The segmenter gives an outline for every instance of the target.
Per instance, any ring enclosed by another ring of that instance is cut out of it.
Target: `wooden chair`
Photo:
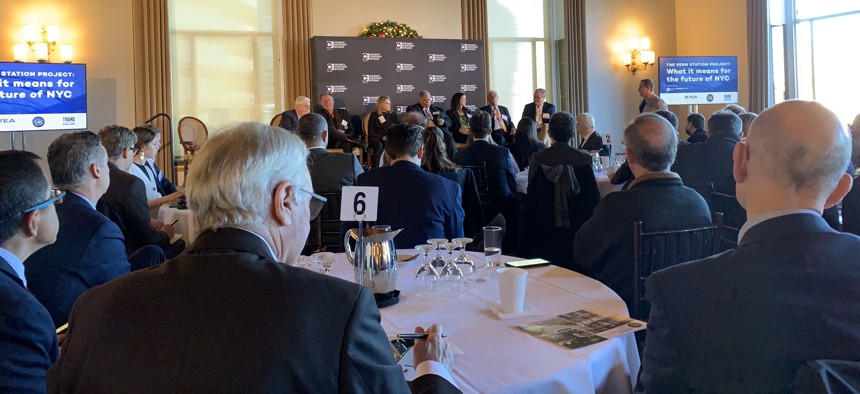
[[[639,221],[633,223],[634,240],[633,269],[634,267],[633,300],[633,310],[630,316],[636,319],[647,321],[650,310],[650,306],[644,297],[645,283],[651,273],[677,264],[707,257],[717,253],[715,238],[716,232],[722,221],[722,215],[718,212],[714,217],[713,224],[709,226],[678,230],[647,232],[643,230],[643,222]]]
[[[282,113],[279,113],[272,118],[269,124],[271,125],[269,126],[275,126],[275,127],[279,126],[282,117]]]
[[[199,147],[208,139],[208,130],[205,124],[198,118],[191,116],[187,116],[180,119],[178,125],[178,132],[181,146],[182,146],[187,159],[184,168],[183,186],[185,186],[185,182],[190,164],[194,154]]]
[[[343,252],[342,240],[343,236],[340,219],[340,212],[341,192],[335,192],[333,193],[318,193],[328,199],[318,217],[311,221],[311,229],[303,253],[307,254],[319,252]]]
[[[461,165],[462,168],[468,168],[473,172],[477,186],[480,200],[485,212],[487,212],[487,207],[490,202],[486,162],[482,162],[482,166],[475,166]]]
[[[711,208],[713,212],[721,212],[723,215],[723,220],[720,228],[718,231],[718,247],[720,252],[731,249],[737,246],[739,230],[746,221],[746,211],[739,203],[736,197],[732,195],[715,191],[711,193]]]

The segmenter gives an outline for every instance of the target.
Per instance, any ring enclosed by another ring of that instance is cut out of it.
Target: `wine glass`
[[[456,238],[452,240],[460,249],[461,253],[455,258],[455,262],[460,269],[463,275],[463,283],[465,288],[474,289],[476,280],[476,272],[475,265],[473,261],[466,252],[466,246],[474,240],[470,238]]]
[[[455,257],[453,253],[456,249],[458,244],[452,242],[448,242],[443,245],[448,252],[446,262],[439,274],[440,280],[444,287],[443,290],[442,298],[447,299],[455,298],[462,295],[463,273],[455,262]]]
[[[308,269],[312,263],[311,262],[311,256],[299,255],[293,265],[295,267]]]
[[[436,251],[436,253],[431,263],[434,269],[438,272],[443,268],[446,263],[444,258],[442,254],[442,249],[446,243],[448,243],[447,239],[440,238],[428,239],[428,244],[431,244]]]
[[[438,275],[437,270],[432,266],[429,256],[433,246],[429,244],[415,245],[416,250],[423,255],[423,261],[421,265],[415,273],[416,287],[417,298],[422,301],[431,301],[436,299],[436,295]]]
[[[330,275],[330,267],[334,264],[336,260],[334,254],[330,252],[322,252],[318,253],[315,253],[312,255],[313,261],[317,264],[322,267],[321,273],[326,275]]]

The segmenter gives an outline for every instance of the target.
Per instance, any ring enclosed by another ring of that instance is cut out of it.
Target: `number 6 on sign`
[[[379,187],[366,187],[346,186],[342,188],[342,193],[340,221],[377,221],[378,207]]]

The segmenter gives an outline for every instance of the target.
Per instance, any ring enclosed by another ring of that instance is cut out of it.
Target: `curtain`
[[[564,43],[559,46],[561,63],[559,69],[562,103],[563,109],[575,114],[588,111],[588,97],[586,51],[585,0],[569,0],[565,3],[565,14],[564,20],[565,28]],[[562,67],[567,59],[567,67]]]
[[[171,114],[172,107],[171,94],[168,0],[133,0],[133,21],[134,35],[133,39],[135,64],[135,116],[136,124],[140,124],[154,115],[160,113]],[[161,130],[161,136],[164,147],[155,159],[158,166],[167,177],[175,182],[173,157],[171,157],[172,135],[170,135],[171,127],[166,118],[162,117],[154,122]]]
[[[284,77],[286,102],[289,109],[296,96],[311,96],[311,64],[309,40],[312,32],[312,0],[289,0],[284,2],[284,30],[282,35],[284,39],[284,59],[283,64],[285,68]]]
[[[768,107],[771,101],[769,97],[771,91],[770,84],[771,78],[769,65],[770,61],[769,35],[768,0],[747,0],[747,20],[748,42],[749,72],[749,96],[748,111],[759,113]]]
[[[489,69],[487,39],[488,34],[487,13],[487,0],[461,0],[462,35],[463,39],[470,40],[479,40],[483,43],[484,71],[484,87],[485,85],[484,97],[486,97],[486,91],[490,90],[489,81]]]

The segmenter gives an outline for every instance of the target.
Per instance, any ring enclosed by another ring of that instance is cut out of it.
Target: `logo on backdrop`
[[[706,99],[708,102],[712,102],[714,100],[714,96],[712,94],[708,94],[706,97]]]
[[[414,64],[410,63],[396,63],[396,72],[407,71],[413,71],[415,67]]]
[[[346,85],[326,85],[325,90],[330,93],[334,94],[335,93],[343,93],[347,92],[348,89]]]
[[[364,62],[373,61],[377,61],[381,60],[382,56],[380,53],[363,53],[362,56],[362,61]]]
[[[344,71],[348,68],[347,64],[343,63],[327,63],[326,70],[328,71],[326,72]]]
[[[471,84],[462,84],[464,85],[460,85],[460,92],[473,92],[477,91],[477,85]]]
[[[363,105],[375,104],[376,102],[379,98],[379,96],[363,96],[363,101],[362,99]]]
[[[37,127],[41,127],[44,126],[45,122],[45,120],[44,118],[40,116],[37,116],[33,118],[32,122],[33,126]]]
[[[475,51],[478,49],[478,44],[464,43],[460,45],[460,52],[464,52]]]
[[[76,117],[72,116],[63,116],[62,119],[62,125],[75,125],[76,123]]]
[[[467,104],[466,107],[467,108],[472,111],[475,111],[479,108],[475,105]]]
[[[0,123],[5,123],[3,124],[10,123],[16,123],[14,118],[0,118]]]
[[[428,82],[432,84],[433,83],[438,83],[445,82],[446,78],[446,75],[428,75]]]
[[[446,55],[442,54],[428,54],[428,60],[430,63],[437,62],[444,62],[446,59]]]
[[[346,48],[348,44],[344,41],[326,41],[326,49],[329,50],[338,49],[342,49]]]
[[[443,103],[447,102],[447,97],[445,96],[431,96],[431,102],[434,103]]]
[[[362,83],[376,83],[381,81],[383,76],[379,75],[362,75]]]
[[[477,65],[475,64],[461,64],[460,67],[460,71],[463,72],[473,72],[477,70]]]
[[[406,111],[407,106],[397,106],[396,108],[396,112],[399,114],[404,114]]]
[[[397,84],[399,85],[395,85],[396,94],[397,93],[404,93],[413,92],[415,88],[414,85],[405,85]]]
[[[395,42],[395,47],[397,51],[406,50],[410,50],[414,49],[415,46],[413,42]]]

